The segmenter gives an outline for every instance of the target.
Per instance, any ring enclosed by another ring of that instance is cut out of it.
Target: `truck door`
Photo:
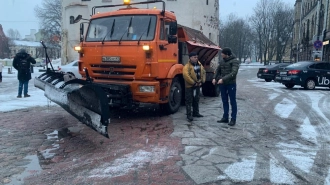
[[[167,20],[161,19],[160,24],[161,24],[160,27],[159,46],[158,61],[161,69],[161,66],[166,67],[171,66],[176,63],[177,63],[178,59],[178,49],[177,44],[168,44],[169,27],[170,21],[171,20]]]

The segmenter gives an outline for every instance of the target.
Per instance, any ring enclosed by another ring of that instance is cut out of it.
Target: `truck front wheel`
[[[172,82],[169,94],[169,99],[168,103],[164,104],[161,104],[161,108],[165,110],[167,112],[165,113],[171,114],[177,112],[181,104],[183,96],[182,86],[181,85],[178,77],[175,77]]]

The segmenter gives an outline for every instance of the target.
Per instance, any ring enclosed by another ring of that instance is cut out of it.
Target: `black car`
[[[282,69],[287,66],[291,64],[292,63],[278,63],[278,64],[266,66],[262,68],[259,68],[258,72],[257,73],[257,77],[263,79],[267,82],[269,82],[275,79],[276,74],[278,70]]]
[[[292,88],[296,85],[298,85],[305,88],[306,89],[313,89],[317,86],[324,87],[329,87],[330,83],[330,63],[328,62],[327,62],[302,61],[304,62],[300,62],[292,64],[288,66],[281,70],[279,70],[275,78],[275,81],[283,84],[288,88]]]

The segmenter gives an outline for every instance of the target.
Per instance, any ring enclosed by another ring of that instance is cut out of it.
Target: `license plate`
[[[107,56],[103,56],[102,58],[102,62],[114,62],[119,63],[120,61],[120,57],[113,57]]]
[[[282,77],[282,80],[291,80],[291,78],[287,77]]]
[[[287,72],[280,72],[280,74],[287,74]]]
[[[258,76],[261,76],[261,74],[258,74]]]
[[[275,79],[281,79],[281,77],[275,77]]]

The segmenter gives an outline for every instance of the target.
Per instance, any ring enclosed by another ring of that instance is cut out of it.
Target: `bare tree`
[[[229,14],[227,22],[223,23],[221,21],[220,28],[220,40],[219,42],[221,47],[230,47],[240,62],[247,60],[245,59],[252,56],[252,51],[251,42],[253,38],[252,39],[252,34],[250,26],[246,20],[237,17],[233,14]]]
[[[58,56],[55,56],[57,52],[57,50],[60,50],[61,30],[61,19],[62,13],[61,0],[43,0],[42,6],[40,7],[37,5],[34,10],[36,15],[40,22],[42,32],[43,40],[47,43],[49,48],[53,48],[48,50],[51,52],[49,53],[50,57],[56,58]]]
[[[289,40],[292,34],[293,22],[293,9],[291,9],[281,1],[277,0],[260,0],[257,5],[254,9],[254,13],[250,20],[251,20],[252,27],[256,33],[260,60],[264,62],[265,65],[274,58],[275,54],[277,60],[281,61]]]
[[[18,30],[15,30],[11,28],[7,31],[7,36],[12,39],[17,40],[21,38],[21,36]]]
[[[288,48],[289,41],[292,39],[293,26],[294,22],[294,10],[288,5],[281,3],[277,10],[274,18],[274,22],[276,33],[276,42],[275,40],[276,46],[276,60],[280,62],[282,62],[284,53],[286,52],[286,48]]]

